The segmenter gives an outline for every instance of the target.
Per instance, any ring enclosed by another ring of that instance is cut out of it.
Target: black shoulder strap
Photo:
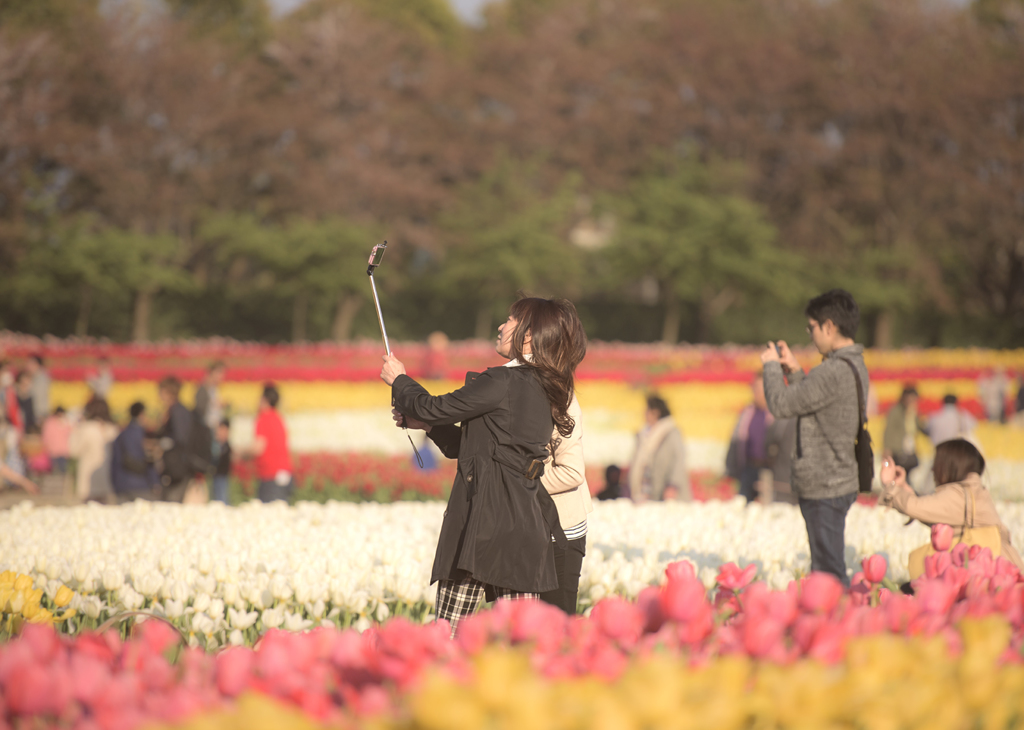
[[[862,383],[858,372],[855,365],[849,359],[843,358],[839,358],[848,365],[853,373],[855,380],[857,389],[858,399],[859,426],[863,425],[866,421],[866,409]]]

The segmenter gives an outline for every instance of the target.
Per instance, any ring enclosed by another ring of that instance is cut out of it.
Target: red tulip
[[[865,577],[870,583],[875,584],[881,583],[885,577],[887,570],[887,561],[882,555],[874,554],[863,560],[862,565]]]
[[[954,534],[953,528],[949,525],[939,523],[932,526],[931,531],[931,541],[933,548],[937,551],[948,551],[950,548]]]
[[[695,579],[681,580],[674,580],[670,579],[661,591],[661,611],[668,618],[675,621],[684,622],[689,621],[699,616],[705,607],[710,608],[706,598],[706,592],[702,583]]]

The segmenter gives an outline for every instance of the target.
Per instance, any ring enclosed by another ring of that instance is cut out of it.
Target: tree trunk
[[[696,342],[706,343],[710,338],[715,320],[723,314],[734,304],[739,300],[740,296],[738,291],[728,286],[716,292],[710,286],[704,288],[697,313],[696,332]]]
[[[332,338],[337,342],[348,341],[351,337],[353,324],[356,315],[361,308],[362,300],[358,295],[340,293],[338,299],[338,303],[332,327]]]
[[[486,340],[491,338],[492,334],[491,330],[492,322],[492,309],[490,303],[482,303],[478,309],[476,320],[474,337],[477,339]]]
[[[662,342],[666,344],[673,345],[678,342],[682,308],[680,303],[674,293],[666,287],[668,290],[666,296],[666,309],[663,323]]]
[[[893,343],[892,320],[891,312],[883,311],[878,314],[874,324],[873,341],[873,347],[884,349],[891,349]]]
[[[292,337],[292,342],[302,342],[307,340],[307,319],[309,299],[308,291],[301,290],[296,294],[293,304]]]
[[[151,316],[153,299],[156,293],[156,289],[143,289],[138,292],[135,299],[133,315],[133,322],[132,339],[136,342],[144,342],[149,340],[150,336],[150,330],[149,328]]]
[[[88,333],[88,327],[93,303],[94,293],[92,287],[88,284],[83,284],[81,288],[79,312],[75,327],[75,335],[79,337],[85,337]]]

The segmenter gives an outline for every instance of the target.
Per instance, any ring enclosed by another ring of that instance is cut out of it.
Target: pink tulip
[[[91,706],[96,698],[111,679],[111,673],[108,665],[94,657],[86,654],[76,653],[71,655],[70,664],[70,672],[72,679],[72,689],[74,698],[87,706]]]
[[[665,572],[666,576],[669,581],[680,580],[696,580],[696,573],[694,567],[689,561],[681,560],[669,564],[666,568]]]
[[[825,624],[815,634],[810,648],[808,652],[808,656],[823,662],[832,664],[841,660],[845,651],[845,646],[847,637],[844,631],[839,626],[832,624]]]
[[[31,648],[37,660],[43,664],[49,663],[59,649],[59,639],[52,627],[32,624],[26,624],[23,628],[21,634],[21,640],[25,641]]]
[[[624,648],[632,647],[639,639],[644,629],[645,617],[636,605],[618,596],[605,598],[596,605],[591,613],[591,620],[596,622],[604,635],[614,640]]]
[[[955,601],[959,591],[959,584],[942,579],[924,579],[915,588],[915,597],[922,611],[931,614],[946,615]],[[947,570],[947,575],[951,572]]]
[[[951,557],[953,566],[963,567],[967,561],[968,557],[968,546],[961,542],[954,545],[951,549]]]
[[[954,534],[953,528],[947,524],[937,523],[932,526],[931,531],[931,541],[933,548],[937,551],[946,551],[950,549]]]
[[[952,554],[947,551],[945,552],[938,552],[925,557],[924,564],[926,578],[937,578],[942,576],[946,570],[952,566]]]
[[[665,619],[662,613],[660,600],[661,590],[655,586],[648,586],[640,592],[637,598],[637,608],[644,617],[644,631],[647,633],[654,633],[658,631],[663,624]]]
[[[233,647],[220,652],[216,657],[216,681],[218,690],[225,696],[234,697],[240,694],[248,684],[254,664],[254,653],[247,648]]]
[[[874,554],[863,560],[862,565],[865,577],[871,584],[880,584],[885,577],[887,570],[887,561],[882,555]]]
[[[800,600],[800,605],[806,610],[824,613],[830,613],[838,603],[844,591],[842,583],[834,576],[828,573],[815,572],[803,579]]]
[[[751,564],[742,570],[734,563],[730,562],[722,566],[716,579],[716,583],[723,588],[734,592],[741,589],[753,581],[757,571],[756,564]]]
[[[770,618],[762,620],[752,621],[745,621],[741,632],[744,650],[751,656],[757,658],[766,657],[777,649],[783,638],[785,631],[785,625]]]
[[[700,615],[706,607],[710,608],[706,598],[706,592],[702,583],[695,579],[675,580],[670,579],[662,589],[661,596],[661,605],[662,613],[668,618],[675,621],[686,622]]]
[[[34,662],[30,662],[23,665],[9,676],[5,683],[5,699],[11,713],[15,715],[29,716],[46,714],[50,707],[50,697],[53,687],[50,673],[42,666]]]

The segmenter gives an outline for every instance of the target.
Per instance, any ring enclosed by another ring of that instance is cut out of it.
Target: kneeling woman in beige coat
[[[905,470],[888,462],[883,464],[880,475],[884,490],[880,503],[894,508],[900,512],[927,525],[946,524],[953,527],[955,538],[959,538],[968,519],[969,506],[967,495],[973,493],[975,509],[973,527],[996,526],[1001,536],[1001,554],[1024,572],[1024,563],[1012,544],[1009,532],[999,517],[990,494],[981,482],[985,461],[978,449],[966,439],[955,439],[939,444],[936,448],[933,472],[937,488],[934,494],[919,497],[907,483]]]

